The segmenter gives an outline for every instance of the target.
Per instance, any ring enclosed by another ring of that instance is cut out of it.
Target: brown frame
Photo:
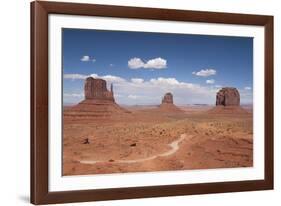
[[[31,203],[36,204],[61,203],[89,201],[136,198],[155,197],[198,194],[229,192],[259,190],[273,189],[274,180],[273,179],[273,16],[224,13],[193,11],[133,7],[111,6],[87,4],[48,2],[35,1],[31,3],[31,169]],[[265,30],[265,103],[265,180],[240,181],[209,183],[157,186],[124,188],[68,191],[52,192],[48,191],[48,14],[63,14],[128,18],[152,19],[163,20],[232,24],[253,25],[264,26]]]

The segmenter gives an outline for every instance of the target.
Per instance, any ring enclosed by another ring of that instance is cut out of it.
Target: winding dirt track
[[[167,145],[169,145],[171,149],[166,152],[155,155],[145,158],[136,159],[132,160],[115,160],[114,163],[137,163],[146,161],[155,159],[159,157],[164,157],[169,156],[177,152],[180,147],[179,146],[179,145],[183,140],[192,138],[193,136],[193,135],[181,134],[179,139],[178,139],[174,141],[169,144]],[[106,161],[85,160],[81,160],[80,163],[85,164],[94,164],[104,162]]]

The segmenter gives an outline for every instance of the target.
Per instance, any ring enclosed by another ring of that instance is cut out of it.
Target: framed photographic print
[[[31,3],[31,202],[35,204],[43,204],[122,199],[228,192],[273,189],[273,17],[269,16],[145,8],[35,1]]]

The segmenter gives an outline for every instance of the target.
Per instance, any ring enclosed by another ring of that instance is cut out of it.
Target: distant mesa
[[[160,106],[159,107],[162,111],[167,112],[184,112],[181,109],[174,105],[173,101],[173,97],[172,93],[168,92],[169,93],[166,93],[162,99],[162,102]]]
[[[232,87],[225,87],[218,91],[216,95],[216,105],[229,106],[240,106],[240,95],[237,89]]]
[[[97,118],[97,119],[106,117],[110,117],[114,115],[131,113],[125,109],[121,107],[115,102],[113,88],[113,83],[110,87],[110,92],[107,88],[107,83],[105,80],[91,77],[89,77],[85,80],[84,89],[84,95],[85,99],[80,102],[76,105],[70,108],[64,110],[64,118],[72,120],[81,119],[93,119]]]
[[[106,81],[102,79],[95,79],[92,77],[88,77],[85,81],[84,88],[84,92],[85,100],[80,103],[80,104],[87,103],[98,104],[115,103],[114,95],[113,90],[113,84],[111,84],[110,91],[108,91]]]
[[[219,90],[216,95],[216,107],[215,107],[208,111],[208,113],[215,114],[244,114],[248,113],[246,110],[241,107],[240,106],[240,96],[239,92],[236,88],[232,87],[226,87]]]
[[[169,92],[170,93],[166,93],[163,98],[162,100],[162,104],[173,104],[173,95]]]

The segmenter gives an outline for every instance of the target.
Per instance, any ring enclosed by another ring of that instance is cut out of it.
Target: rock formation
[[[121,107],[115,102],[113,89],[113,85],[111,83],[110,92],[107,88],[107,84],[105,80],[101,79],[96,79],[92,77],[88,77],[85,81],[84,88],[84,95],[85,99],[80,102],[76,105],[70,108],[64,110],[64,119],[67,120],[93,119],[106,118],[111,117],[117,114],[118,115],[122,114],[129,113],[128,111]]]
[[[162,100],[162,104],[173,104],[173,95],[170,93],[166,93],[163,98]]]
[[[240,106],[240,95],[237,89],[232,87],[226,87],[217,92],[216,99],[216,105],[219,106],[219,105],[226,106]]]
[[[221,114],[225,114],[236,115],[247,114],[248,112],[240,106],[240,96],[239,92],[236,88],[230,87],[226,87],[219,90],[216,95],[216,107],[213,108],[208,111],[209,114],[217,114],[215,115]]]
[[[88,77],[85,82],[84,89],[84,94],[86,102],[87,100],[98,103],[98,102],[102,103],[115,102],[114,97],[113,90],[113,86],[111,83],[111,91],[108,91],[106,84],[106,81],[102,79],[95,79],[92,77]]]
[[[174,105],[173,101],[173,97],[172,93],[168,92],[169,93],[166,93],[162,99],[162,104],[161,102],[160,109],[164,112],[184,112],[176,106]]]

